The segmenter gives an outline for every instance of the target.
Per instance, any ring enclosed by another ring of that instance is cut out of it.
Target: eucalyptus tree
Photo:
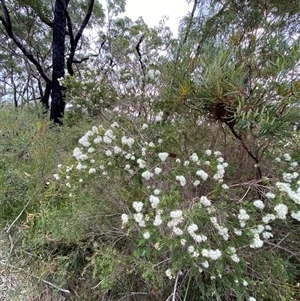
[[[51,104],[50,119],[61,125],[65,107],[65,103],[63,97],[63,89],[58,80],[65,76],[65,65],[67,65],[68,72],[72,75],[74,74],[73,65],[81,63],[85,58],[78,60],[75,56],[76,51],[83,48],[84,43],[83,34],[84,29],[87,28],[90,20],[96,24],[101,24],[103,17],[103,13],[100,5],[93,0],[86,1],[60,0],[55,1],[54,5],[40,1],[22,0],[7,4],[5,0],[1,0],[1,7],[0,20],[3,26],[1,29],[4,34],[12,40],[22,53],[23,58],[30,62],[43,80],[44,92],[41,96],[42,100],[46,107],[48,106],[50,93],[51,93]],[[92,15],[93,10],[96,13],[94,18]],[[41,85],[39,81],[39,86],[41,91]]]
[[[85,69],[74,77],[68,76],[65,81],[67,99],[72,107],[71,114],[82,114],[82,110],[91,115],[97,115],[101,114],[108,109],[115,109],[127,115],[135,118],[141,115],[145,116],[149,115],[155,101],[159,98],[158,89],[161,84],[160,75],[162,67],[162,58],[165,56],[171,40],[171,34],[170,29],[166,27],[163,20],[156,28],[150,28],[141,17],[134,21],[127,17],[124,11],[123,2],[119,2],[109,2],[107,6],[107,26],[97,30],[98,39],[94,44],[99,45],[95,54],[90,60],[84,62]]]

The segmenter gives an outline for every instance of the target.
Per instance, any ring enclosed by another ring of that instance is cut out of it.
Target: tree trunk
[[[65,11],[67,8],[69,0],[56,0],[55,5],[54,19],[53,26],[53,53],[52,60],[53,64],[52,83],[52,91],[51,96],[52,100],[51,105],[50,118],[53,122],[57,124],[62,125],[62,119],[64,114],[65,104],[63,94],[63,87],[60,85],[59,80],[60,78],[64,78],[65,72],[64,73],[65,61],[64,55],[65,53],[65,48],[66,26],[66,15]]]

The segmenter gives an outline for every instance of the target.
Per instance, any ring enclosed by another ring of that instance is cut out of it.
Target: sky
[[[167,16],[170,18],[165,24],[170,27],[175,36],[177,34],[177,30],[179,23],[180,18],[184,17],[188,12],[190,8],[186,2],[186,0],[126,0],[126,12],[125,14],[133,20],[135,20],[139,17],[142,16],[146,24],[152,27],[159,23],[163,16]]]

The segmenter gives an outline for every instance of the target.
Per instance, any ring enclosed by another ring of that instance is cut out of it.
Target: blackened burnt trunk
[[[64,70],[65,64],[65,48],[66,26],[66,11],[69,1],[70,0],[56,0],[55,5],[54,19],[53,26],[53,54],[52,59],[53,65],[52,82],[51,105],[50,118],[54,123],[62,125],[62,120],[64,113],[65,107],[65,103],[63,97],[63,87],[60,85],[59,80],[60,78],[64,78],[65,74]]]

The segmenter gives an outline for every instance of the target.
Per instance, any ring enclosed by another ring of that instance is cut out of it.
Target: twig
[[[180,273],[181,272],[178,272],[176,278],[174,286],[173,294],[172,301],[175,301],[176,299],[176,292],[177,288],[178,280]]]
[[[26,203],[26,204],[19,214],[16,218],[8,228],[6,232],[7,233],[9,233],[12,227],[18,220],[21,216],[30,203],[31,199]]]
[[[62,292],[70,294],[72,293],[68,290],[64,289],[60,289],[59,287],[52,283],[48,281],[44,280],[41,281],[44,282],[44,283],[49,285],[55,288],[61,292]]]

